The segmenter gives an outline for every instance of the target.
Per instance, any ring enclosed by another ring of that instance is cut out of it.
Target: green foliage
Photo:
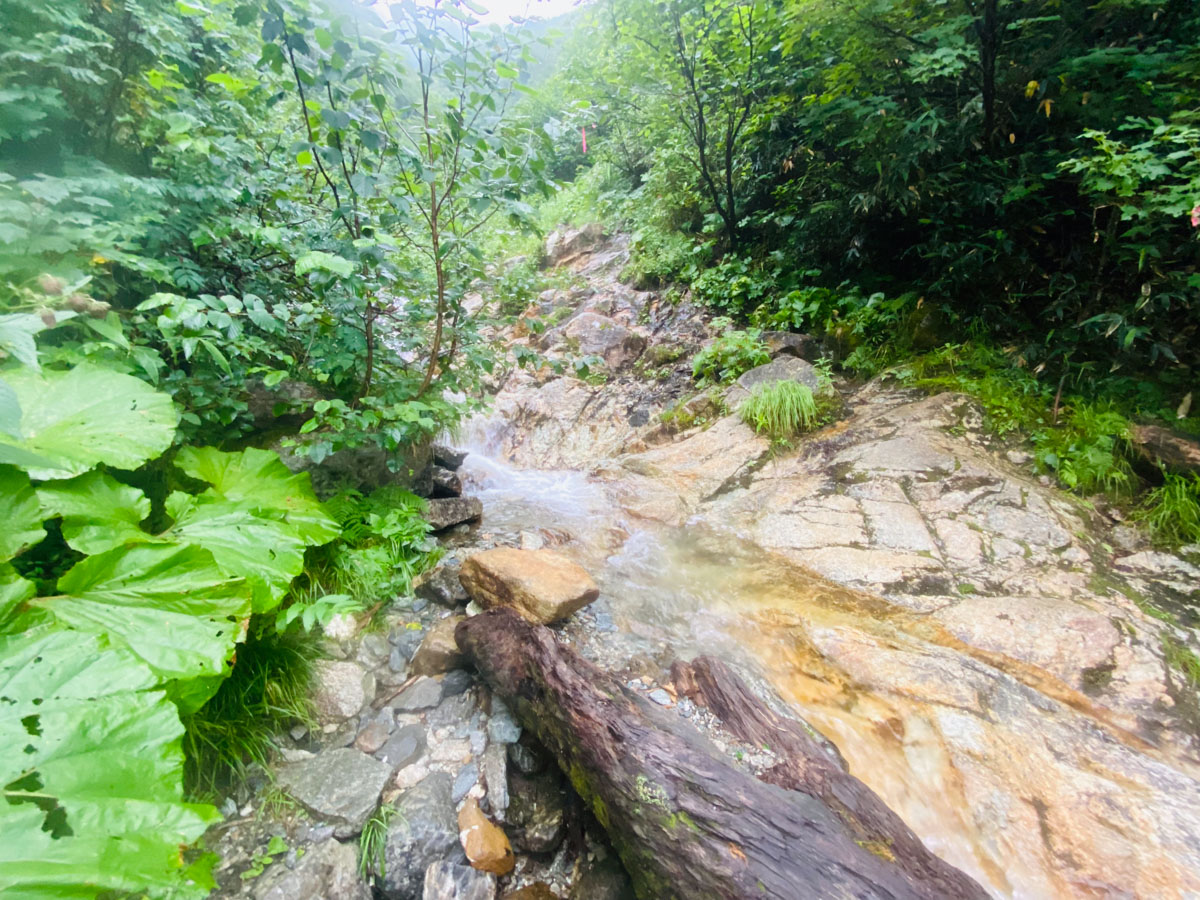
[[[437,562],[436,542],[429,536],[429,524],[423,519],[424,501],[404,489],[384,486],[367,496],[351,489],[344,490],[328,500],[328,507],[343,529],[343,540],[319,553],[307,574],[315,593],[348,596],[360,609],[381,597],[411,594],[411,579]]]
[[[738,410],[740,417],[758,433],[767,435],[774,444],[786,444],[795,437],[816,427],[820,420],[819,405],[812,391],[808,386],[795,381],[778,381],[771,384],[757,385],[747,399],[742,402]]]
[[[725,383],[734,380],[746,371],[770,361],[770,354],[765,344],[761,341],[759,330],[753,329],[749,331],[730,329],[730,319],[713,319],[714,327],[726,329],[724,333],[695,355],[693,362],[693,376],[702,382]]]
[[[252,764],[266,769],[276,748],[277,736],[299,722],[310,729],[316,727],[309,694],[313,664],[319,655],[314,639],[304,634],[275,629],[260,619],[250,621],[247,639],[237,647],[235,665],[212,697],[197,711],[185,717],[183,782],[188,796],[214,801],[245,778]]]
[[[365,880],[382,882],[386,877],[386,858],[385,854],[387,831],[392,820],[400,813],[394,805],[383,803],[365,824],[359,838],[359,849],[358,868],[360,877]]]
[[[1200,476],[1165,473],[1162,485],[1147,492],[1137,511],[1137,517],[1149,530],[1156,542],[1169,546],[1200,542]]]
[[[251,880],[259,876],[274,862],[276,857],[286,853],[288,849],[286,841],[278,835],[274,835],[269,840],[266,848],[252,858],[250,866],[241,872],[239,877],[244,880]]]
[[[141,490],[114,478],[113,471],[141,466],[171,445],[175,412],[170,400],[129,375],[83,363],[69,371],[6,367],[0,373],[21,402],[0,467],[8,516],[0,541],[5,554],[0,571],[0,725],[10,745],[26,747],[0,780],[8,802],[0,807],[0,831],[13,858],[0,867],[0,888],[30,896],[173,890],[200,896],[212,885],[205,858],[194,867],[183,866],[178,847],[194,842],[216,815],[211,807],[183,802],[182,715],[194,719],[233,671],[241,677],[234,650],[244,639],[252,611],[274,608],[303,567],[304,550],[337,536],[340,528],[323,511],[305,477],[292,475],[272,452],[253,450],[230,454],[207,448],[186,448],[174,461],[203,490],[172,492],[163,503],[164,529],[148,530],[153,505]],[[245,723],[226,733],[242,749],[254,740]]]

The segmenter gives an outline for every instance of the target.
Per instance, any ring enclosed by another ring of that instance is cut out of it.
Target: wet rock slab
[[[471,867],[444,862],[434,862],[426,871],[423,889],[422,900],[495,900],[497,887],[495,875],[477,870]]]

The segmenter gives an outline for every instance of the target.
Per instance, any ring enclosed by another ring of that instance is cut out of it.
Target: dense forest
[[[1181,437],[1200,433],[1193,400],[1200,357],[1200,16],[1190,0],[596,0],[554,20],[495,24],[473,0],[374,4],[326,0],[0,0],[0,552],[0,730],[4,745],[0,891],[15,897],[205,896],[214,859],[199,843],[231,778],[270,755],[278,723],[300,718],[318,630],[339,614],[366,615],[438,558],[408,473],[431,441],[486,404],[486,378],[505,362],[489,328],[519,315],[546,284],[536,259],[544,236],[558,224],[596,222],[631,235],[630,281],[703,306],[723,325],[696,376],[729,381],[763,360],[763,331],[808,332],[824,343],[839,374],[977,396],[995,433],[1030,439],[1033,468],[1084,496],[1104,494],[1167,546],[1200,541],[1200,478],[1158,467],[1140,452],[1134,429],[1152,424]],[[315,494],[308,472],[348,454],[383,462],[396,483],[371,495],[346,482]],[[546,361],[530,350],[517,361],[535,370]],[[580,357],[578,376],[601,377]]]

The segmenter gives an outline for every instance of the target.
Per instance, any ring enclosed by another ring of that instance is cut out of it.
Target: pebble
[[[649,692],[649,698],[656,703],[662,706],[667,707],[672,706],[674,702],[671,696],[665,689],[658,688]]]
[[[479,782],[479,770],[477,765],[473,762],[462,767],[458,773],[453,784],[452,793],[452,800],[456,803],[466,797],[471,788]]]
[[[303,725],[296,725],[291,729],[289,733],[293,740],[299,741],[306,737],[308,733],[307,727]]]
[[[402,674],[407,672],[408,664],[407,656],[402,651],[401,646],[394,646],[391,651],[388,658],[388,667],[393,672]]]
[[[423,762],[417,762],[400,769],[394,779],[394,785],[402,790],[412,787],[426,778],[430,772],[428,765]]]

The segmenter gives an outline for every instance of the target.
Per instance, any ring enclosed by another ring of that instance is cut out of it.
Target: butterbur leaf
[[[5,381],[0,380],[0,434],[6,435],[12,438],[19,439],[21,434],[20,428],[22,415],[19,401],[15,392]]]
[[[150,515],[150,503],[140,490],[120,483],[107,474],[93,471],[69,480],[47,483],[37,491],[45,517],[62,516],[62,535],[70,547],[85,554],[98,554],[125,544],[145,541],[151,538],[138,524]]]
[[[208,551],[198,546],[136,545],[119,548],[82,560],[58,580],[59,596],[38,598],[29,604],[62,624],[88,634],[106,634],[112,646],[123,646],[142,659],[161,681],[223,675],[237,639],[241,636],[240,620],[250,613],[249,590],[243,579],[225,575]]]
[[[16,610],[20,604],[33,597],[36,592],[35,584],[20,576],[11,565],[3,564],[0,568],[0,633],[5,632],[4,623]]]
[[[308,473],[291,473],[275,452],[253,448],[234,453],[220,451],[214,448],[185,447],[178,453],[175,462],[185,473],[210,485],[212,497],[225,499],[252,509],[277,511],[283,514],[283,520],[309,545],[320,545],[340,535],[340,527],[327,513],[314,493]]]
[[[0,465],[0,560],[7,560],[17,555],[30,546],[41,541],[45,534],[42,524],[44,518],[38,498],[33,490],[28,476],[15,467]]]
[[[275,520],[262,516],[246,506],[227,501],[204,503],[188,495],[174,494],[168,508],[177,521],[164,536],[176,542],[197,545],[209,551],[223,574],[248,578],[253,587],[254,612],[265,612],[277,606],[293,579],[303,571],[306,542],[283,519],[281,512]]]
[[[80,364],[68,372],[48,371],[37,373],[27,368],[6,372],[6,380],[15,392],[22,411],[22,439],[0,441],[0,461],[26,467],[30,476],[39,480],[70,478],[103,463],[119,468],[133,469],[169,448],[175,431],[176,415],[172,401],[137,378],[89,364]]]
[[[171,889],[173,897],[203,897],[213,884],[203,870],[188,870],[191,886],[183,882],[180,847],[195,842],[220,815],[209,805],[184,803],[181,790],[183,757],[179,742],[183,731],[176,708],[155,687],[156,675],[129,651],[108,646],[104,638],[41,626],[18,636],[0,637],[0,741],[8,750],[0,756],[0,780],[7,802],[0,802],[0,895],[24,898],[93,897],[100,893],[159,895]]]

